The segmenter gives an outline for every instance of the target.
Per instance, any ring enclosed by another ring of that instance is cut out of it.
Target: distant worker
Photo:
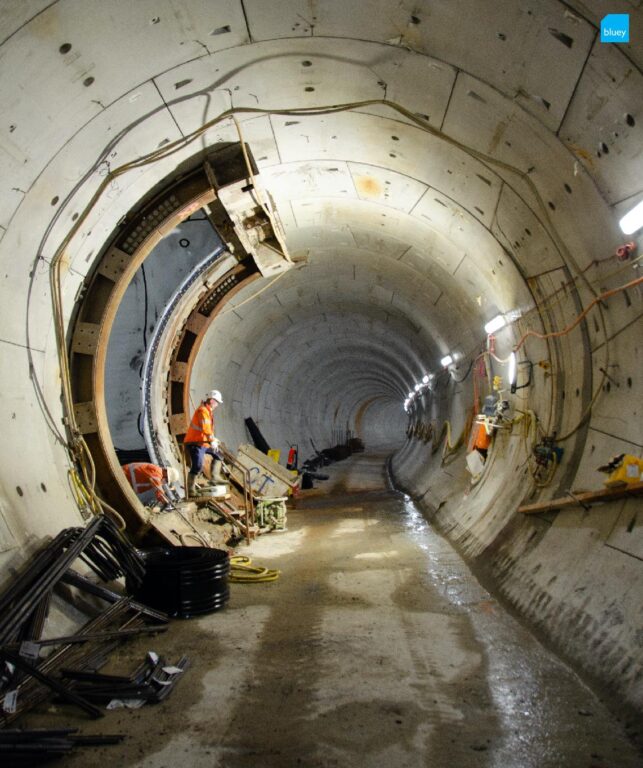
[[[145,506],[153,502],[159,502],[163,504],[169,504],[172,500],[171,485],[179,480],[179,471],[172,467],[162,467],[155,464],[144,462],[133,462],[123,466],[122,468],[127,479],[140,500]]]
[[[216,480],[221,479],[222,455],[219,450],[219,442],[214,434],[214,423],[213,418],[214,410],[223,402],[221,392],[217,390],[210,390],[194,413],[184,440],[190,454],[191,468],[188,477],[188,484],[187,493],[188,497],[196,495],[196,486],[197,478],[202,471],[205,455],[210,455],[213,459],[212,477]]]

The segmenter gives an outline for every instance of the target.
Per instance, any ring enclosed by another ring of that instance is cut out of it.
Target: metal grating
[[[118,246],[124,251],[130,255],[132,255],[153,230],[163,224],[180,205],[178,198],[174,195],[170,195],[167,199],[152,209],[142,217],[141,221]]]
[[[209,316],[215,308],[230,290],[239,283],[239,274],[235,274],[228,277],[219,284],[208,296],[198,310],[203,315]]]

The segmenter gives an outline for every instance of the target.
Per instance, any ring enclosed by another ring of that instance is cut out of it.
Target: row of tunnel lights
[[[415,384],[414,388],[407,396],[404,402],[404,410],[408,412],[410,406],[414,399],[429,388],[436,374],[425,374],[420,382]],[[499,314],[485,324],[484,328],[487,336],[491,335],[507,325],[509,321],[505,314]],[[509,366],[508,377],[510,386],[514,384],[516,379],[516,355],[512,351],[509,357]],[[441,359],[440,363],[443,369],[447,368],[457,360],[457,353],[448,354]]]
[[[633,234],[643,227],[643,201],[641,201],[619,220],[619,225],[624,234]],[[414,399],[429,387],[436,374],[426,374],[408,395],[404,403],[404,410],[408,412],[410,406]],[[506,315],[500,313],[485,325],[485,331],[488,336],[496,332],[507,325],[508,319]],[[515,383],[516,375],[516,356],[513,351],[509,357],[509,366],[508,377],[510,386]],[[456,358],[455,354],[448,354],[442,358],[440,362],[443,368],[447,368],[455,362]]]

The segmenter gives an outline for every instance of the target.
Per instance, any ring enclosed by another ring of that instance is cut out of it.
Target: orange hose
[[[534,336],[540,339],[554,338],[566,335],[580,323],[592,308],[595,305],[600,301],[614,295],[619,292],[636,286],[643,282],[643,277],[640,277],[628,283],[607,291],[594,298],[579,316],[575,319],[573,323],[561,331],[542,334],[532,330],[527,331],[520,339],[514,348],[514,352],[517,352],[529,336]]]

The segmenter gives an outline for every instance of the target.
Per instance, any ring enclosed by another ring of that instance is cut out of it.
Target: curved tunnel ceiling
[[[9,127],[1,152],[5,187],[0,214],[3,254],[38,255],[29,304],[29,346],[44,352],[37,367],[51,402],[56,391],[46,266],[73,225],[79,228],[64,249],[62,291],[65,323],[73,318],[75,303],[107,240],[147,192],[209,147],[242,139],[249,145],[284,228],[287,247],[298,265],[270,285],[264,279],[243,289],[228,302],[204,338],[189,386],[194,397],[215,384],[229,394],[220,426],[231,440],[243,438],[241,419],[249,414],[275,429],[279,441],[292,431],[327,437],[329,428],[353,421],[371,401],[386,433],[405,429],[402,401],[422,375],[442,369],[439,361],[447,352],[467,360],[484,339],[483,324],[499,312],[532,310],[534,282],[549,274],[554,289],[620,242],[615,220],[640,196],[641,99],[640,46],[601,46],[596,35],[603,4],[544,2],[529,7],[510,2],[480,4],[419,2],[412,5],[280,2],[182,2],[93,3],[91,12],[65,0],[50,4],[33,0],[3,16],[2,66],[20,76],[2,79],[1,94]],[[25,294],[29,279],[22,260],[7,260],[7,280]],[[25,344],[24,312],[6,318],[6,338]],[[542,328],[540,317],[532,312],[526,327]],[[48,230],[28,226],[30,221],[50,220]],[[632,14],[634,40],[642,14]],[[282,422],[307,415],[294,429]]]
[[[108,507],[90,494],[93,507],[73,496],[83,470],[88,490],[96,467],[98,492],[140,531],[141,505],[123,478],[109,427],[120,420],[139,448],[144,438],[131,426],[138,409],[106,356],[112,332],[130,395],[143,387],[149,408],[146,439],[157,444],[160,457],[176,463],[190,405],[214,385],[224,392],[216,429],[232,449],[248,439],[242,419],[251,415],[275,448],[298,443],[302,459],[350,429],[390,457],[389,467],[397,487],[420,499],[435,525],[490,575],[503,596],[569,658],[641,709],[641,527],[636,498],[550,517],[523,515],[518,506],[601,485],[595,468],[617,454],[641,455],[640,298],[639,268],[643,229],[624,239],[617,221],[642,200],[643,96],[643,15],[639,3],[604,0],[402,0],[40,0],[3,3],[0,20],[0,263],[3,277],[1,327],[0,580],[8,579],[44,538]],[[252,151],[262,189],[273,201],[293,268],[265,277],[239,249],[221,254],[203,219],[218,219],[217,157],[242,139]],[[521,389],[509,395],[515,419],[495,436],[482,475],[471,478],[462,446],[475,410],[525,333],[557,334],[528,338],[519,351]],[[630,13],[630,44],[601,44],[600,20],[614,11]],[[551,475],[534,470],[534,449],[545,435],[563,450]],[[203,220],[199,251],[190,260],[176,247],[193,217]],[[496,337],[495,359],[485,352],[484,324],[501,311],[513,319]],[[147,266],[153,316],[140,311],[141,263]],[[404,398],[428,373],[435,375],[404,413]],[[616,257],[624,240],[634,240],[630,256]],[[448,352],[457,358],[447,370],[440,361]]]

